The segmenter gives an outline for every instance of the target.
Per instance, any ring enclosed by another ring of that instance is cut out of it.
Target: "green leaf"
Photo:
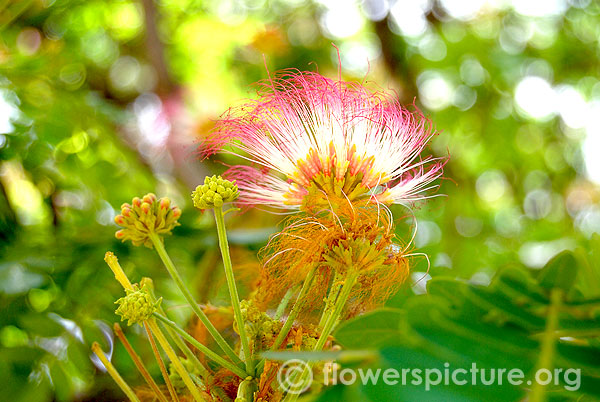
[[[559,343],[556,347],[556,351],[557,355],[555,359],[559,366],[570,367],[581,369],[586,373],[599,377],[600,377],[600,366],[598,362],[600,362],[600,349],[595,347],[583,346],[566,343]]]
[[[592,399],[585,399],[583,398],[577,400],[579,401],[596,401],[600,400],[600,378],[597,376],[593,376],[581,375],[581,385],[577,392],[581,394],[589,395]],[[571,386],[575,387],[577,383],[573,382]]]
[[[576,337],[587,338],[596,337],[600,337],[600,320],[589,320],[579,319],[565,318],[559,320],[559,331],[562,336]]]
[[[523,395],[523,391],[516,387],[507,384],[501,385],[494,384],[484,385],[479,381],[475,384],[471,384],[470,363],[463,365],[451,364],[447,365],[445,360],[432,355],[428,349],[417,350],[400,346],[385,348],[381,351],[384,364],[383,369],[392,368],[400,372],[399,384],[393,385],[380,381],[374,384],[365,384],[362,391],[374,401],[400,401],[404,402],[441,401],[449,402],[454,401],[504,401],[519,400]],[[464,369],[466,373],[457,376],[459,383],[453,383],[450,377],[447,385],[443,379],[446,369],[451,376],[451,370],[459,368]],[[442,383],[426,385],[424,380],[428,377],[436,382],[437,377],[436,371],[442,374]],[[463,379],[468,381],[464,386],[460,383]]]
[[[471,287],[469,291],[473,295],[480,306],[492,311],[501,313],[508,320],[515,323],[524,328],[531,329],[543,329],[545,326],[545,320],[528,311],[524,306],[517,305],[503,295],[498,293],[493,293],[487,288],[475,287]]]
[[[589,298],[594,297],[600,297],[600,234],[595,233],[590,240],[590,248],[589,250],[583,247],[581,247],[576,250],[578,258],[581,264],[580,269],[580,276],[578,281],[579,287],[585,297]]]
[[[368,397],[360,392],[360,388],[356,386],[351,386],[340,384],[337,385],[326,387],[323,391],[314,402],[348,401],[359,402],[367,402],[372,401]]]
[[[337,341],[346,348],[354,349],[369,348],[376,348],[387,344],[394,343],[403,336],[400,325],[404,318],[404,312],[400,310],[388,309],[381,309],[366,314],[353,319],[340,325],[334,335]]]
[[[525,370],[532,367],[538,345],[537,341],[527,338],[527,333],[518,329],[507,327],[500,327],[475,320],[470,317],[456,317],[449,311],[441,311],[434,305],[424,298],[422,303],[415,304],[412,310],[407,313],[409,323],[413,329],[426,343],[431,352],[448,361],[452,361],[462,364],[470,363],[474,361],[494,367],[519,367]]]
[[[543,289],[539,285],[536,281],[531,278],[528,271],[522,268],[507,268],[500,271],[494,279],[490,287],[505,295],[509,299],[513,300],[518,304],[528,304],[534,307],[543,307],[549,305],[549,300]]]
[[[453,278],[438,277],[430,280],[427,284],[427,290],[428,294],[438,296],[447,300],[456,305],[463,300],[468,290],[468,283],[460,282]]]
[[[578,262],[573,253],[567,250],[559,254],[550,260],[542,270],[538,277],[538,281],[541,286],[547,289],[559,288],[567,292],[571,289],[576,279],[579,266]]]

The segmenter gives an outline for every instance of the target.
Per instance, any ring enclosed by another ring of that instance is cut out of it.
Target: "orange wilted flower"
[[[350,270],[358,271],[359,275],[350,297],[347,309],[349,315],[353,315],[366,309],[383,302],[398,289],[408,275],[409,268],[407,259],[396,241],[390,216],[366,201],[361,205],[341,204],[334,216],[326,214],[290,218],[283,230],[272,237],[269,243],[261,252],[263,264],[256,295],[257,303],[266,307],[274,300],[279,300],[285,291],[303,282],[310,267],[316,266],[316,279],[311,286],[311,296],[305,308],[305,314],[322,307],[322,301],[331,287],[339,285]]]

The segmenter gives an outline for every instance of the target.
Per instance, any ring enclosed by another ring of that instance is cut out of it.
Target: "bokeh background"
[[[413,210],[419,222],[414,248],[428,254],[430,262],[415,257],[411,281],[405,292],[422,293],[428,278],[447,274],[485,285],[498,268],[511,263],[537,269],[561,250],[584,246],[600,227],[600,63],[600,3],[589,0],[318,0],[104,0],[1,0],[0,5],[0,361],[1,400],[22,401],[118,400],[121,394],[89,357],[89,344],[100,339],[128,380],[140,383],[121,346],[113,346],[108,325],[115,321],[113,301],[123,292],[102,260],[105,250],[115,251],[133,280],[152,275],[168,309],[183,322],[190,316],[152,251],[117,242],[113,218],[122,203],[149,192],[171,197],[183,210],[182,224],[165,244],[202,302],[224,303],[213,221],[192,209],[189,192],[207,174],[223,172],[223,164],[197,159],[197,144],[227,108],[255,95],[251,85],[276,70],[292,67],[338,77],[338,46],[344,79],[395,91],[405,104],[415,103],[432,119],[440,133],[429,148],[435,156],[451,155],[439,196]],[[230,219],[230,235],[239,268],[248,265],[282,218],[257,210]],[[141,355],[150,356],[149,347],[134,335],[140,331],[133,327],[127,330]],[[399,235],[408,240],[414,227],[411,218],[399,219]],[[254,271],[239,269],[242,283],[251,284]],[[397,206],[396,217],[408,216],[409,211]]]

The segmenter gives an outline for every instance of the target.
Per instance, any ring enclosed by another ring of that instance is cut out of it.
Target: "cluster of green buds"
[[[134,197],[131,204],[126,203],[121,206],[121,214],[115,217],[115,223],[124,228],[116,232],[115,237],[124,241],[131,240],[133,244],[138,246],[142,244],[152,249],[152,242],[149,234],[154,233],[158,235],[168,235],[174,227],[179,225],[178,220],[181,215],[181,210],[175,206],[171,206],[171,201],[166,197],[158,199],[154,194],[150,193],[141,198]]]
[[[266,345],[272,343],[272,342],[280,331],[282,326],[281,322],[272,318],[258,308],[250,301],[242,300],[240,304],[241,311],[245,326],[246,333],[249,337],[262,342]]]
[[[136,323],[141,323],[151,318],[152,314],[157,310],[160,305],[162,298],[155,301],[148,291],[145,286],[140,289],[137,285],[134,285],[134,290],[126,290],[126,296],[119,299],[114,303],[119,305],[116,311],[116,314],[121,316],[121,321],[128,320],[128,324],[129,326]]]
[[[234,181],[232,182],[224,179],[220,176],[213,175],[212,177],[206,177],[203,184],[196,187],[195,191],[192,192],[193,203],[195,207],[202,210],[217,207],[221,207],[226,202],[231,202],[237,199],[239,195],[238,188]]]

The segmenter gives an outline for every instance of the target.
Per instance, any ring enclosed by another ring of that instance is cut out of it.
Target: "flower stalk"
[[[323,328],[332,309],[342,287],[339,283],[340,275],[338,272],[335,272],[331,287],[325,302],[325,306],[322,313],[318,326],[318,328]]]
[[[155,341],[149,326],[146,322],[143,323],[144,327],[150,343],[153,353],[158,364],[162,375],[171,397],[174,402],[179,402],[179,398],[171,381],[168,373]]]
[[[105,253],[105,261],[115,276],[115,277],[125,290],[134,290],[132,283],[129,280],[127,276],[120,265],[116,256],[113,252],[109,251]]]
[[[274,350],[278,349],[287,336],[306,301],[306,297],[311,287],[316,269],[314,265],[309,271],[304,281],[297,298],[282,328],[274,342],[270,350]]]
[[[152,316],[160,304],[161,299],[155,300],[149,292],[146,286],[140,288],[136,284],[133,290],[126,290],[127,295],[116,302],[120,306],[115,312],[121,316],[122,320],[128,320],[128,325],[137,324],[147,324],[156,337],[159,343],[164,350],[185,384],[196,401],[202,401],[199,391],[164,335],[153,319]]]
[[[91,349],[102,362],[106,369],[109,374],[121,389],[132,402],[139,402],[139,400],[134,392],[131,388],[124,380],[120,375],[116,369],[112,364],[107,358],[103,352],[100,346],[97,342],[93,342]]]
[[[352,289],[358,277],[358,273],[350,270],[346,278],[331,312],[325,323],[318,340],[313,350],[318,351],[322,350],[322,349],[340,317],[343,310],[350,295]]]
[[[161,346],[167,355],[187,387],[195,401],[200,402],[204,401],[197,387],[191,378],[175,352],[158,326],[153,319],[146,320],[146,322],[151,331],[155,336]]]
[[[117,309],[116,313],[122,316],[122,319],[129,319],[128,326],[137,323],[144,325],[152,346],[153,351],[161,369],[164,378],[170,393],[173,400],[179,400],[171,382],[159,352],[154,342],[152,334],[154,335],[174,366],[192,395],[195,401],[199,401],[203,400],[197,388],[176,354],[155,321],[150,318],[155,311],[160,308],[160,299],[156,300],[149,289],[149,280],[144,281],[144,286],[140,289],[138,285],[133,286],[120,266],[116,257],[113,253],[107,252],[105,256],[105,260],[128,295],[116,301],[121,306]],[[125,342],[123,343],[128,343],[123,335]],[[153,233],[149,233],[151,238]],[[120,331],[117,331],[118,336]],[[139,369],[140,366],[136,363]]]
[[[229,291],[234,312],[234,318],[236,322],[243,350],[247,373],[254,373],[254,360],[249,345],[249,341],[245,329],[245,324],[242,316],[238,292],[234,277],[226,231],[222,207],[215,207],[214,212],[220,248]]]
[[[115,333],[129,354],[138,370],[148,385],[153,391],[160,402],[169,402],[165,396],[160,390],[158,386],[144,365],[140,357],[135,351],[125,336],[119,324],[115,323],[113,327]]]
[[[162,241],[155,233],[151,233],[150,238],[155,249],[167,270],[194,312],[223,351],[231,360],[237,364],[242,364],[241,360],[235,353],[231,347],[210,321],[206,315],[201,309],[194,299],[191,293],[183,281],[168,254],[167,253]]]
[[[299,288],[296,286],[294,286],[289,289],[283,297],[278,306],[275,313],[274,318],[276,320],[280,320],[283,315],[287,306],[289,303],[292,297],[296,292]]]
[[[325,323],[320,335],[312,351],[321,351],[323,348],[340,317],[352,290],[358,276],[358,272],[349,270],[343,285],[330,313],[325,321]],[[309,361],[304,369],[300,374],[299,382],[293,379],[292,383],[303,383],[305,377],[315,364]],[[297,394],[288,393],[282,402],[291,402],[296,401],[299,395]]]
[[[251,377],[247,377],[242,381],[238,387],[238,389],[236,397],[235,402],[254,402],[254,393],[256,389],[256,380]]]
[[[226,360],[201,343],[166,317],[158,313],[154,313],[154,317],[173,330],[201,352],[207,357],[235,374],[241,378],[247,377],[248,375],[244,370]]]
[[[561,289],[556,288],[551,290],[550,298],[551,304],[548,311],[547,317],[546,326],[541,344],[541,349],[537,364],[538,371],[540,369],[552,370],[553,366],[553,362],[556,349],[556,338],[555,333],[559,323],[559,314],[562,303],[563,293]],[[529,401],[534,402],[542,402],[546,401],[546,391],[545,386],[536,381],[531,389],[529,396]]]
[[[229,292],[234,313],[234,319],[237,326],[244,356],[246,371],[248,373],[254,373],[254,362],[247,335],[245,329],[245,324],[241,312],[241,308],[230,256],[223,211],[222,206],[226,203],[235,201],[239,195],[238,188],[234,181],[232,182],[222,178],[221,176],[214,176],[210,177],[206,177],[203,184],[196,187],[192,194],[193,203],[195,207],[201,210],[210,209],[214,209],[218,238]]]
[[[113,253],[109,251],[105,255],[105,261],[115,275],[115,277],[123,287],[126,292],[133,292],[135,289],[120,265],[117,258]],[[148,337],[152,348],[153,353],[156,359],[170,394],[173,401],[179,401],[178,397],[170,380],[162,359],[155,343],[150,329],[145,321],[142,323],[145,328]]]
[[[172,328],[167,326],[165,328],[172,341],[173,341],[188,360],[192,362],[200,374],[203,379],[207,380],[210,376],[209,372],[187,345],[181,338]],[[144,277],[140,282],[142,286],[146,285],[149,293],[154,299],[155,297],[153,290],[153,282],[151,278]],[[166,317],[166,314],[163,309],[162,306],[158,306],[156,311],[160,314]]]

